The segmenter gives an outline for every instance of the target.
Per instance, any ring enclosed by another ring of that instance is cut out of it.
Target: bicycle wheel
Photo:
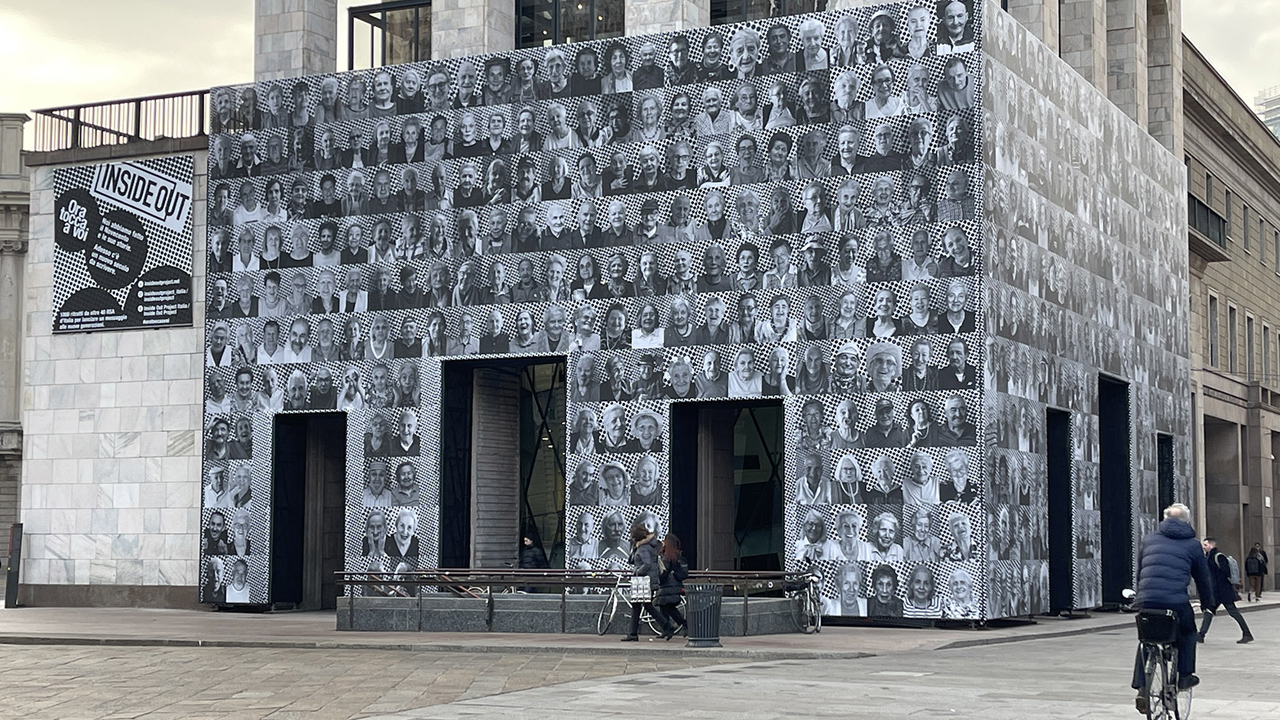
[[[599,613],[597,624],[597,631],[599,635],[603,635],[607,633],[616,614],[619,602],[619,595],[617,591],[613,590],[606,599]]]
[[[1145,682],[1143,693],[1146,700],[1146,715],[1149,720],[1169,720],[1166,714],[1165,699],[1165,689],[1168,678],[1167,667],[1163,661],[1163,653],[1156,648],[1147,645],[1144,649],[1145,660],[1144,664]]]
[[[660,624],[651,612],[646,608],[642,608],[641,615],[641,621],[655,636],[662,636],[663,632]]]
[[[809,612],[811,620],[812,629],[810,632],[816,633],[821,631],[822,619],[822,603],[820,594],[817,592],[815,587],[811,586],[808,594],[809,600]]]
[[[1167,716],[1173,720],[1189,720],[1191,711],[1192,688],[1178,689],[1175,681],[1166,694]],[[1177,677],[1177,649],[1173,648],[1167,652],[1167,663],[1170,677]]]

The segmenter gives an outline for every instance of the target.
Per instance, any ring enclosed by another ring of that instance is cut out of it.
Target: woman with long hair
[[[423,357],[442,357],[447,354],[446,321],[444,314],[439,310],[433,310],[428,314],[425,326],[425,335],[423,339]]]
[[[685,592],[683,582],[688,576],[688,565],[682,554],[680,541],[674,534],[668,533],[664,538],[660,546],[659,555],[661,559],[659,577],[659,586],[655,602],[661,614],[674,624],[673,632],[687,633],[687,622],[678,608]]]
[[[638,523],[632,527],[631,534],[632,548],[629,559],[633,577],[647,577],[650,588],[657,590],[660,584],[659,557],[660,541],[655,537],[655,533],[643,524]],[[652,600],[638,601],[634,599],[631,603],[631,615],[629,632],[621,641],[638,641],[638,629],[642,609],[647,610],[662,628],[663,639],[668,640],[675,634],[675,630],[662,612],[655,607]]]

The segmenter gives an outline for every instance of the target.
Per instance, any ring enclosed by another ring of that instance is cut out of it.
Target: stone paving
[[[687,670],[669,669],[638,677],[604,679],[462,701],[376,719],[381,720],[452,720],[475,717],[501,717],[507,720],[585,720],[589,718],[638,717],[774,720],[817,717],[872,719],[941,717],[1010,720],[1069,718],[1137,718],[1129,685],[1135,641],[1132,629],[1126,628],[1081,635],[977,647],[908,652],[858,660],[790,660]],[[1207,644],[1201,646],[1199,669],[1204,682],[1196,689],[1192,717],[1209,720],[1274,720],[1280,716],[1280,685],[1275,682],[1280,661],[1280,612],[1266,611],[1245,616],[1259,640],[1246,647],[1234,644],[1240,635],[1229,617],[1215,623]]]
[[[344,719],[389,713],[570,682],[649,673],[662,669],[688,669],[729,662],[712,658],[656,659],[528,654],[411,652],[392,650],[350,650],[0,645],[0,717],[30,720],[104,720],[122,718],[154,720]]]
[[[617,717],[736,718],[856,717],[860,718],[949,717],[991,720],[1037,718],[1136,718],[1127,684],[1134,644],[1132,628],[1080,621],[1084,634],[1026,633],[1025,639],[991,630],[998,644],[955,648],[955,639],[983,639],[983,633],[962,634],[916,631],[920,640],[889,647],[900,631],[832,627],[819,636],[791,637],[777,648],[784,659],[800,641],[875,649],[875,657],[749,660],[725,655],[690,656],[666,651],[667,643],[617,644],[615,637],[596,640],[634,649],[631,655],[590,654],[594,648],[549,648],[545,636],[523,635],[525,649],[478,645],[474,652],[385,648],[67,645],[62,642],[91,642],[92,638],[49,635],[42,645],[30,630],[54,616],[4,614],[0,614],[0,630],[24,626],[23,645],[0,636],[0,719],[46,720],[309,719],[319,720],[493,717],[558,720]],[[1202,683],[1195,700],[1195,718],[1246,720],[1280,718],[1280,685],[1274,681],[1280,662],[1280,612],[1270,607],[1245,614],[1259,641],[1239,647],[1234,622],[1221,616],[1200,652]],[[138,627],[100,626],[117,641],[151,643],[146,630],[174,622],[168,615],[136,615]],[[181,617],[185,632],[196,634],[199,619]],[[300,640],[306,619],[276,618],[297,623],[293,637]]]

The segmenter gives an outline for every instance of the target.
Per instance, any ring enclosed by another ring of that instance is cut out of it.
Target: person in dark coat
[[[659,553],[662,560],[659,575],[659,585],[654,603],[665,618],[674,623],[673,630],[687,635],[687,622],[678,608],[684,596],[684,580],[689,576],[688,565],[681,552],[681,546],[678,537],[673,534],[668,533],[662,542]]]
[[[1242,638],[1237,643],[1246,645],[1254,639],[1247,624],[1237,608],[1235,602],[1238,596],[1230,576],[1230,565],[1226,555],[1218,551],[1216,539],[1207,536],[1202,542],[1213,584],[1215,603],[1207,604],[1201,598],[1201,606],[1204,611],[1202,623],[1197,640],[1203,644],[1215,613],[1219,606],[1225,607],[1228,614],[1236,620],[1242,632]]]
[[[524,569],[544,569],[549,568],[549,562],[542,547],[534,543],[530,537],[525,536],[522,541],[522,545],[519,555],[519,568]]]
[[[1202,607],[1214,607],[1215,591],[1203,550],[1190,523],[1190,509],[1182,504],[1174,504],[1165,509],[1164,518],[1155,532],[1145,538],[1138,556],[1136,604],[1141,609],[1164,609],[1176,611],[1179,620],[1178,662],[1179,686],[1185,688],[1198,684],[1199,680],[1195,675],[1196,625],[1188,591],[1189,580],[1194,579]],[[1131,688],[1141,691],[1145,683],[1142,652],[1138,650]],[[1146,696],[1140,694],[1137,700],[1138,709],[1145,712]]]
[[[1249,582],[1248,599],[1252,601],[1260,601],[1262,596],[1264,578],[1267,576],[1269,559],[1267,554],[1260,543],[1255,543],[1245,560],[1245,572]]]
[[[661,544],[654,534],[642,524],[638,523],[630,530],[633,547],[629,559],[634,577],[648,576],[650,583],[650,588],[659,588],[659,573],[658,554]],[[638,641],[638,631],[642,609],[647,610],[663,629],[663,638],[669,640],[674,634],[674,630],[667,619],[654,605],[652,601],[631,603],[631,615],[629,632],[621,641]]]

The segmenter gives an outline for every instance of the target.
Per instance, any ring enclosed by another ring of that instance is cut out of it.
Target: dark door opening
[[[1050,591],[1049,612],[1055,614],[1074,609],[1073,572],[1073,505],[1070,415],[1066,411],[1047,409],[1046,414],[1047,461],[1047,532]]]
[[[551,567],[564,567],[564,527],[566,426],[565,410],[566,366],[562,358],[444,362],[443,377],[441,567],[501,568],[518,565],[522,537],[527,537],[544,552]]]
[[[343,568],[345,509],[346,413],[325,413],[321,414],[280,414],[275,417],[271,567],[271,601],[275,607],[308,610],[336,608],[339,590],[334,573]]]
[[[778,570],[783,568],[784,544],[784,423],[782,403],[775,401],[759,401],[744,403],[681,403],[672,405],[671,458],[671,530],[681,539],[685,554],[692,567],[720,570]]]
[[[1129,390],[1128,383],[1099,375],[1098,385],[1099,409],[1100,494],[1099,503],[1101,518],[1100,538],[1102,587],[1102,602],[1107,605],[1123,603],[1122,593],[1133,581],[1132,558],[1132,496],[1131,492]]]
[[[1158,504],[1156,511],[1156,519],[1160,520],[1163,516],[1163,510],[1177,501],[1176,492],[1174,462],[1174,451],[1173,436],[1165,434],[1157,434]]]

